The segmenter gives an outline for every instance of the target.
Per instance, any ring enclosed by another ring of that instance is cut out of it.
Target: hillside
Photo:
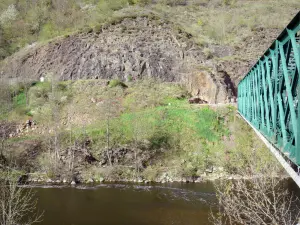
[[[243,75],[271,43],[300,8],[300,3],[295,0],[284,1],[268,0],[249,1],[241,0],[195,0],[191,1],[177,0],[120,0],[110,1],[106,0],[22,1],[6,0],[0,2],[0,58],[0,113],[1,166],[12,166],[22,174],[27,174],[30,181],[68,182],[121,181],[200,181],[208,179],[239,177],[241,169],[270,163],[274,165],[274,172],[281,172],[278,165],[252,131],[235,113],[235,104],[215,105],[213,103],[228,103],[236,94],[236,86]],[[200,102],[209,104],[189,104],[190,97],[198,97]]]
[[[32,2],[26,5],[24,1],[18,1],[17,5],[12,5],[13,1],[4,1],[1,6],[2,12],[2,52],[7,52],[2,58],[8,57],[0,64],[1,78],[11,78],[22,80],[34,80],[53,74],[62,80],[85,79],[120,79],[126,82],[130,79],[151,78],[158,78],[163,81],[180,82],[185,84],[192,95],[197,95],[209,103],[224,102],[232,95],[236,95],[236,86],[239,80],[276,37],[299,9],[299,2],[291,0],[286,2],[270,0],[266,1],[208,1],[204,0],[186,1],[182,0],[150,1],[129,1],[125,0],[107,1],[46,1]],[[28,46],[10,57],[9,55],[24,46]],[[42,14],[42,18],[32,20]],[[22,30],[18,27],[23,24]]]
[[[234,107],[229,105],[221,107],[213,106],[190,105],[187,100],[189,94],[183,86],[150,80],[122,83],[116,80],[109,81],[105,80],[80,80],[74,81],[34,83],[27,87],[15,87],[18,94],[5,108],[3,102],[1,108],[5,119],[0,122],[2,134],[2,157],[7,162],[14,162],[17,169],[30,174],[30,180],[43,182],[50,180],[88,182],[107,180],[114,181],[118,180],[129,181],[139,180],[163,182],[172,181],[198,181],[234,176],[238,176],[240,168],[246,167],[252,164],[252,156],[256,159],[255,164],[260,165],[267,162],[274,163],[274,160],[252,131],[240,118],[236,117]],[[33,123],[28,126],[25,122],[29,118],[33,118]],[[7,115],[3,113],[6,108],[11,108]]]

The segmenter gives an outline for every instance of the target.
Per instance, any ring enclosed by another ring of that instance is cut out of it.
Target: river
[[[66,187],[60,187],[54,188],[42,187],[34,188],[38,201],[38,206],[39,210],[44,211],[43,221],[39,224],[44,225],[136,225],[195,225],[201,225],[208,224],[208,214],[210,213],[211,207],[216,202],[212,183],[190,184],[178,184],[143,185],[137,184],[105,184],[92,187],[84,186],[77,186],[76,188]]]
[[[210,211],[215,209],[216,205],[216,200],[212,182],[208,182],[197,184],[180,184],[180,183],[152,185],[128,184],[103,184],[94,186],[58,187],[55,188],[43,186],[34,188],[38,201],[38,207],[40,211],[44,211],[43,221],[39,224],[44,225],[205,225],[209,224],[209,215]],[[299,197],[300,195],[299,190],[292,181],[287,181],[290,190],[294,190]]]

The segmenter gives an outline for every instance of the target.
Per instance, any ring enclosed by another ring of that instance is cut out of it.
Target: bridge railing
[[[277,39],[240,82],[238,86],[238,111],[277,148],[291,160],[291,161],[300,167],[300,105],[299,101],[300,95],[300,80],[299,76],[300,70],[300,11]]]

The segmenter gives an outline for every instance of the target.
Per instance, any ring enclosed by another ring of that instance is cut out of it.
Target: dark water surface
[[[123,184],[104,184],[92,187],[84,186],[77,186],[76,188],[66,187],[44,187],[34,188],[38,201],[38,209],[44,211],[43,222],[39,223],[42,225],[205,225],[210,224],[208,219],[210,211],[216,208],[216,200],[213,188],[213,184],[208,182],[199,184],[163,184],[157,185]],[[284,185],[297,196],[300,197],[300,190],[292,180],[285,180]]]
[[[90,187],[82,186],[74,188],[67,187],[53,188],[33,188],[38,198],[38,208],[44,211],[44,215],[42,225],[174,225],[200,225],[209,224],[208,217],[212,205],[215,205],[215,196],[212,183],[203,183],[201,184],[179,184],[151,185],[109,184],[99,185],[95,187]]]

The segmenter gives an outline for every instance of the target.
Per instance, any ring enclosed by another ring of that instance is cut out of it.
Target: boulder
[[[204,100],[199,97],[193,97],[189,99],[189,103],[192,104],[207,104],[208,102]]]
[[[94,180],[91,178],[90,177],[87,181],[87,183],[94,183]]]

